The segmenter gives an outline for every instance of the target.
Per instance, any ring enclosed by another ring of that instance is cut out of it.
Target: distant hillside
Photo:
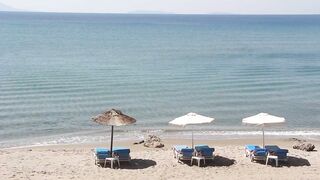
[[[0,3],[0,11],[21,11],[19,10],[14,8],[6,5],[2,3]]]

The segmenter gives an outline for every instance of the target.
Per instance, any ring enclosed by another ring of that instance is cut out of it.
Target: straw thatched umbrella
[[[110,109],[112,110],[107,111],[92,118],[94,122],[104,125],[111,126],[111,138],[110,151],[112,154],[113,146],[113,134],[114,126],[122,126],[132,124],[136,122],[137,121],[133,118],[124,114],[119,110],[114,109]]]

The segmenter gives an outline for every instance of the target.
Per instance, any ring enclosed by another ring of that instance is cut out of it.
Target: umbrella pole
[[[194,144],[193,135],[193,129],[192,131],[192,148],[194,148]]]
[[[265,143],[264,130],[264,125],[262,126],[263,140],[263,149],[265,147]]]
[[[113,134],[114,126],[111,126],[111,139],[110,150],[112,157],[113,155]]]

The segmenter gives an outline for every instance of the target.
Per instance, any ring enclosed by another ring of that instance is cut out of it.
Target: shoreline
[[[101,143],[108,142],[110,138],[110,131],[105,131],[105,132],[94,134],[92,132],[86,133],[82,133],[57,135],[40,137],[7,140],[5,141],[0,141],[0,150],[3,149],[31,147],[58,145],[91,144]],[[114,136],[115,141],[137,141],[142,140],[149,135],[154,135],[158,136],[162,139],[178,139],[189,140],[191,137],[191,131],[189,130],[170,131],[160,130],[153,130],[149,131],[124,131],[116,132]],[[262,131],[227,131],[194,131],[194,140],[218,140],[226,141],[231,140],[254,139],[259,139],[262,135]],[[265,137],[268,139],[288,139],[293,138],[304,139],[312,141],[315,140],[320,139],[320,131],[301,131],[265,131]]]

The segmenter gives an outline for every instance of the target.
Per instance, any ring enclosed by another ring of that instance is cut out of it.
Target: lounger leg
[[[200,160],[199,158],[198,163],[199,168],[200,166],[201,158]]]
[[[268,162],[269,158],[267,156],[266,163],[267,166]]]
[[[108,160],[105,160],[104,164],[104,168],[106,168],[106,161]]]
[[[193,159],[191,157],[191,167],[193,163]]]
[[[111,168],[113,169],[114,160],[111,160],[110,164],[111,162]]]
[[[121,161],[117,160],[118,164],[119,169],[120,167],[120,162]]]

